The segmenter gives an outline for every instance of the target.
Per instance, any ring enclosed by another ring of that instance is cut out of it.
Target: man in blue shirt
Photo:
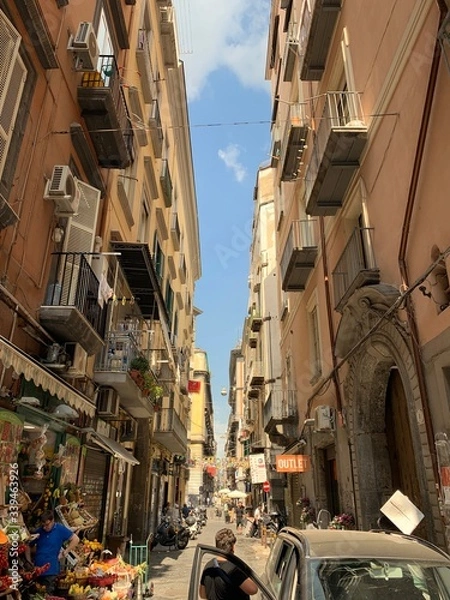
[[[60,560],[65,559],[70,551],[76,547],[80,540],[78,536],[70,529],[60,523],[56,523],[53,511],[45,511],[41,517],[41,526],[34,532],[40,536],[34,542],[36,549],[34,563],[36,567],[41,567],[49,563],[50,567],[38,578],[39,583],[45,585],[47,594],[51,595],[54,591],[56,578],[60,573]],[[62,545],[68,542],[67,546],[64,549]]]

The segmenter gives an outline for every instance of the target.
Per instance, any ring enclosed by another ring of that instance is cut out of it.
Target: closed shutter
[[[21,37],[5,16],[0,10],[0,176],[3,170],[22,94],[25,82],[27,72],[23,62],[19,55],[19,48],[21,41]]]
[[[99,451],[89,448],[86,455],[83,479],[84,505],[86,510],[93,516],[99,520],[94,533],[94,538],[101,539],[103,532],[102,530],[103,526],[104,508],[106,504],[109,464],[109,456]]]
[[[71,253],[92,252],[94,248],[96,229],[100,203],[100,190],[81,181],[77,181],[78,192],[80,195],[78,214],[72,216],[68,221],[64,246],[64,252]],[[63,291],[61,300],[63,304],[70,306],[75,304],[78,285],[73,283],[79,280],[80,262],[79,258],[69,256],[64,271]],[[90,257],[87,257],[90,263]]]

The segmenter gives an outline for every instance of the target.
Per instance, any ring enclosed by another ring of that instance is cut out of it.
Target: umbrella
[[[247,494],[238,490],[234,490],[228,493],[228,497],[234,499],[242,499],[246,498]]]
[[[230,494],[228,493],[230,493],[230,489],[228,488],[224,488],[220,489],[217,493],[220,495]]]

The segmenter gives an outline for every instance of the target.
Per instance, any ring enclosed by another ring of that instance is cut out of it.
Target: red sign
[[[305,472],[310,470],[310,455],[276,455],[276,472]]]
[[[189,380],[188,385],[188,392],[191,393],[199,393],[200,391],[201,386],[201,382],[196,380]]]
[[[269,481],[265,481],[263,484],[262,489],[263,487],[263,492],[267,492],[266,493],[270,492],[270,483]]]

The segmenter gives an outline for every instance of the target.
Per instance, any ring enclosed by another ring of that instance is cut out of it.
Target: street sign
[[[265,481],[264,483],[263,481],[263,492],[268,493],[270,492],[270,483],[269,481]]]

